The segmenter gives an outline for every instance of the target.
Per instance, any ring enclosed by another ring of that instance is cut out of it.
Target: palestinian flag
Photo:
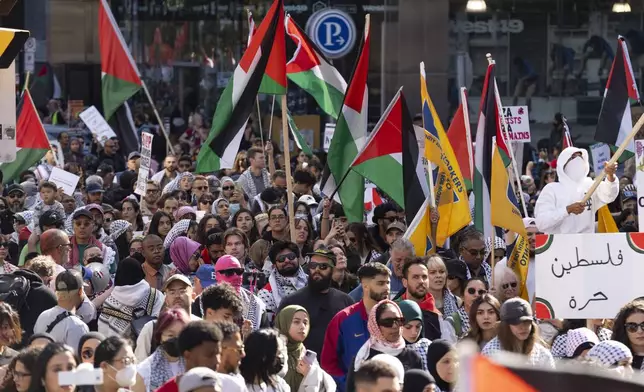
[[[202,146],[197,159],[197,173],[208,173],[227,168],[232,168],[248,119],[255,106],[255,100],[261,85],[271,85],[277,89],[279,78],[273,80],[270,76],[269,71],[278,73],[280,63],[282,69],[284,88],[285,90],[286,80],[284,66],[285,60],[277,64],[268,64],[274,59],[273,50],[277,53],[283,53],[284,40],[277,42],[281,32],[283,38],[283,22],[284,14],[282,0],[275,0],[259,27],[248,48],[244,53],[220,98],[213,118],[211,130],[207,140]]]
[[[573,145],[569,127],[568,126],[567,121],[564,116],[563,120],[562,118],[563,123],[563,127],[562,144],[562,150],[568,147],[572,147]]]
[[[260,34],[262,26],[269,16],[277,4],[280,12],[275,15],[278,24],[273,33],[273,37],[271,42],[272,48],[266,50],[270,51],[268,61],[265,66],[265,73],[259,89],[259,93],[275,95],[285,95],[287,90],[287,80],[285,67],[286,59],[285,31],[282,27],[284,24],[284,17],[283,0],[275,0],[271,8],[262,22],[262,24],[255,34]],[[247,51],[252,51],[254,44],[248,47]],[[262,55],[264,52],[262,45]]]
[[[101,58],[103,111],[105,119],[109,120],[119,107],[142,88],[142,81],[139,72],[106,0],[101,0],[99,6],[99,15],[98,19],[99,29],[99,42]]]
[[[247,43],[247,47],[249,47],[252,38],[256,32],[256,28],[252,13],[250,10],[247,10],[248,26],[249,29]]]
[[[290,131],[289,135],[289,139],[294,141],[298,149],[304,152],[309,157],[313,155],[313,153],[310,147],[300,132],[295,122],[292,117],[288,107],[286,109],[288,126]],[[278,100],[277,104],[279,110],[281,107],[281,103]]]
[[[368,94],[367,83],[370,47],[368,15],[359,56],[350,82],[345,95],[343,104],[329,149],[327,157],[327,165],[323,173],[322,184],[322,190],[325,195],[330,196],[336,194],[339,198],[349,222],[362,222],[364,207],[364,178],[356,172],[350,170],[351,165],[366,141],[368,120]]]
[[[16,158],[13,162],[5,163],[0,164],[0,169],[3,173],[3,182],[7,183],[18,178],[20,173],[30,168],[38,163],[45,155],[47,151],[51,148],[45,131],[35,107],[29,91],[25,90],[19,103],[17,110],[16,135],[16,145],[17,149]]]
[[[466,87],[462,87],[460,92],[461,96],[461,102],[454,116],[447,132],[447,136],[453,149],[454,153],[462,174],[466,189],[471,190],[472,188],[473,166],[474,168],[472,142],[469,118],[469,112]]]
[[[616,54],[611,69],[607,83],[594,139],[599,142],[603,142],[613,146],[619,146],[625,141],[633,126],[630,106],[632,101],[639,101],[640,98],[633,72],[626,42],[623,37],[619,35]],[[633,140],[631,140],[624,154],[620,157],[620,161],[634,156],[635,149]]]
[[[293,20],[290,16],[286,16],[286,31],[297,46],[293,58],[286,64],[286,71],[289,79],[312,96],[324,112],[336,119],[340,114],[345,93],[348,85],[335,67],[330,64],[302,30]]]

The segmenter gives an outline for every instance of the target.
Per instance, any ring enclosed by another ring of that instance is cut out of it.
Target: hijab
[[[412,369],[405,372],[403,388],[402,392],[423,392],[426,387],[431,384],[435,384],[436,382],[434,378],[428,371],[419,369]]]
[[[276,316],[275,328],[280,331],[280,333],[288,338],[287,348],[288,356],[288,371],[283,379],[289,384],[291,391],[297,391],[304,377],[304,376],[296,371],[298,363],[301,358],[305,348],[301,342],[297,342],[292,339],[289,332],[295,313],[302,311],[308,315],[308,311],[304,307],[297,305],[290,305],[283,308]]]
[[[114,286],[129,286],[137,284],[141,281],[145,279],[145,275],[142,267],[139,261],[131,257],[127,257],[119,262],[117,268],[114,281]]]
[[[443,391],[451,391],[452,387],[449,383],[445,381],[438,375],[436,367],[437,363],[450,351],[454,350],[454,346],[446,340],[442,339],[432,341],[427,350],[427,364],[429,372],[434,378],[438,387]]]
[[[200,244],[186,237],[179,237],[170,245],[169,254],[174,265],[183,275],[189,275],[194,272],[190,270],[189,261],[196,251],[200,248]]]
[[[401,310],[406,323],[412,321],[416,321],[416,320],[421,322],[421,333],[424,321],[423,317],[422,312],[419,305],[415,301],[409,300],[404,300],[398,303],[400,310]],[[423,336],[421,335],[423,334],[419,335],[419,339]],[[414,342],[408,342],[411,343],[416,343]]]
[[[184,215],[191,213],[195,214],[195,210],[193,207],[189,206],[184,206],[180,208],[174,213],[174,217],[177,221],[181,220]]]
[[[123,220],[116,220],[112,222],[111,222],[109,227],[110,231],[110,236],[112,240],[116,240],[117,239],[127,231],[132,225],[130,222]]]
[[[385,299],[374,306],[369,313],[367,326],[370,337],[359,350],[355,358],[354,365],[355,370],[358,370],[363,362],[369,358],[371,348],[381,353],[391,355],[395,357],[403,351],[406,345],[401,333],[398,341],[394,343],[387,341],[384,337],[377,322],[376,317],[377,310],[386,305],[390,306],[396,312],[398,317],[404,317],[398,305],[391,300]]]
[[[213,202],[211,209],[211,213],[216,216],[219,216],[217,209],[220,202],[224,201],[226,204],[226,205],[230,206],[230,204],[228,200],[222,197],[220,197]]]
[[[607,340],[598,343],[588,351],[586,357],[590,360],[604,367],[608,368],[614,366],[621,361],[629,359],[633,360],[633,355],[627,346],[620,342],[612,340]]]

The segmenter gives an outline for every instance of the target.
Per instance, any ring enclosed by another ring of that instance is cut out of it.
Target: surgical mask
[[[240,210],[240,204],[238,203],[230,203],[229,206],[229,211],[231,215],[233,215],[238,211]]]
[[[580,181],[587,176],[586,165],[582,157],[577,157],[565,164],[564,170],[565,174],[572,180],[576,182]]]
[[[134,386],[136,384],[137,374],[137,369],[135,364],[130,364],[121,369],[116,372],[114,379],[120,387],[127,388]]]

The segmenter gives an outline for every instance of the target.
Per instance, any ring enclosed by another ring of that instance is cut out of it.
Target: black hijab
[[[451,391],[452,389],[451,385],[440,377],[437,372],[436,367],[437,363],[450,351],[454,350],[454,346],[446,340],[442,339],[432,341],[427,350],[427,364],[429,372],[434,378],[438,387],[439,387],[441,391]]]
[[[136,259],[131,257],[127,257],[119,262],[115,276],[114,283],[115,286],[125,286],[134,285],[138,283],[145,278],[145,275],[141,263]]]
[[[428,372],[424,370],[418,369],[412,369],[405,372],[403,388],[402,392],[423,392],[426,387],[431,384],[436,384],[434,377]]]

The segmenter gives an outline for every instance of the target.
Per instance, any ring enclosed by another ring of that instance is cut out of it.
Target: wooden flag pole
[[[276,99],[274,94],[272,100],[271,109],[269,123],[268,140],[272,140],[272,124],[274,115],[274,111],[275,101]]]
[[[169,148],[165,149],[168,150],[174,155],[175,153],[174,148],[171,143],[167,131],[164,126],[163,122],[160,116],[152,99],[146,84],[142,79],[142,86],[148,100],[153,109],[156,118],[160,128],[166,140],[167,146]]]
[[[26,74],[24,85],[22,90],[23,92],[28,89],[30,78],[31,72],[27,71]]]
[[[256,102],[258,118],[259,127],[260,135],[261,142],[263,147],[265,147],[262,122],[260,106],[259,99],[260,98],[256,97]]]
[[[512,147],[510,144],[510,140],[508,132],[503,120],[502,103],[498,91],[498,87],[496,82],[496,78],[494,78],[494,82],[495,96],[497,104],[497,108],[502,130],[502,136],[504,139],[505,144],[508,148],[511,160],[511,165],[513,166],[516,182],[519,187],[517,192],[514,182],[510,180],[514,193],[518,197],[523,209],[524,217],[528,217],[527,208],[523,198],[519,170],[518,172],[517,164]],[[489,64],[495,64],[491,54],[487,52],[486,56],[488,60]]]
[[[282,95],[281,101],[282,121],[282,133],[285,167],[287,182],[287,193],[288,213],[290,237],[292,242],[296,241],[295,225],[293,188],[292,181],[290,159],[289,139],[287,117],[287,100],[286,95]]]
[[[640,116],[640,117],[628,136],[622,143],[609,161],[604,165],[614,165],[626,149],[631,140],[632,140],[644,125],[644,114]],[[586,203],[591,197],[605,177],[606,173],[604,169],[602,169],[602,172],[596,177],[594,182],[586,193],[584,197],[581,201],[581,203]]]
[[[427,159],[427,176],[429,188],[430,207],[433,209],[436,209],[436,204],[434,184],[433,173],[432,163]],[[421,75],[425,74],[425,67],[424,62],[420,62],[420,69]],[[424,111],[423,113],[423,129],[425,124]],[[425,132],[425,129],[422,130]]]

